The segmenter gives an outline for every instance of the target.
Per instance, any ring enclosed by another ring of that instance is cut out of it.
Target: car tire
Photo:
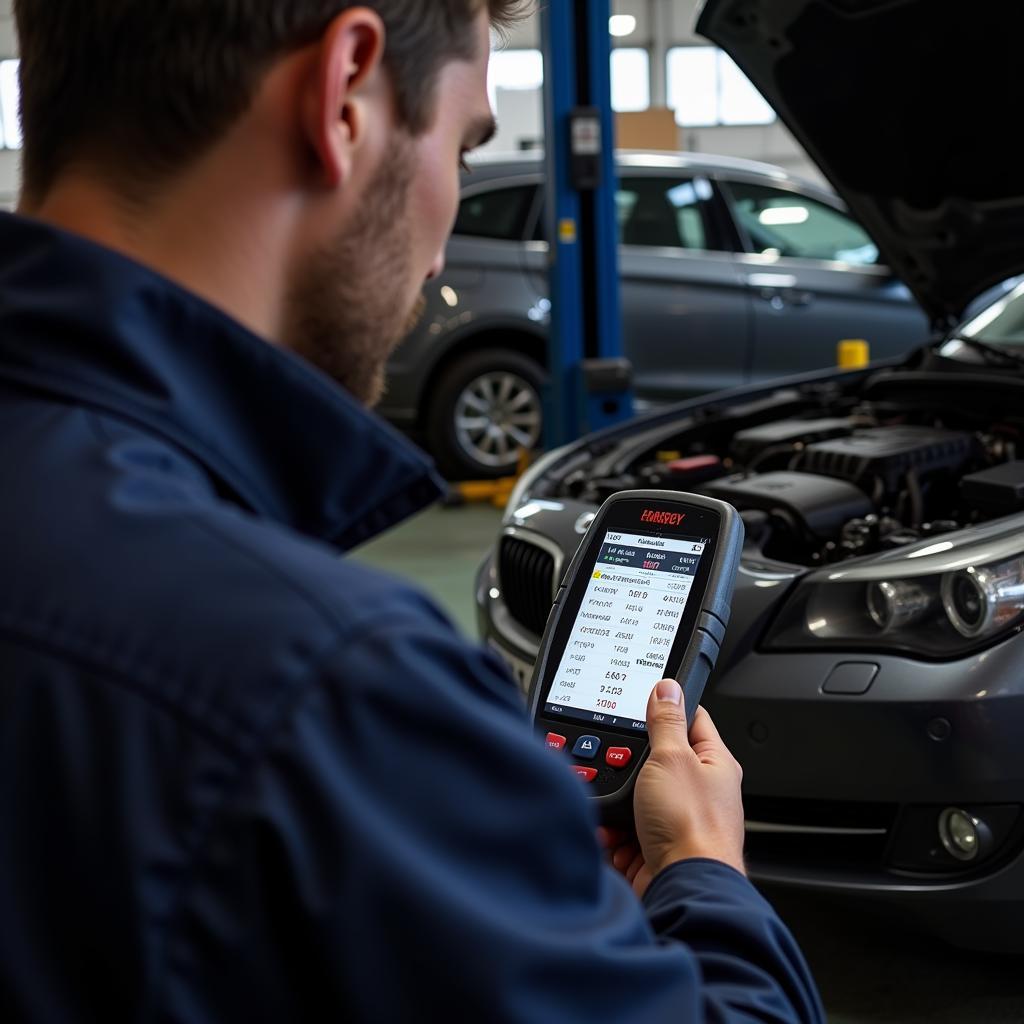
[[[450,479],[492,479],[513,475],[518,464],[521,448],[538,448],[542,438],[543,417],[541,396],[545,375],[541,366],[528,356],[508,349],[486,349],[463,356],[444,369],[430,396],[426,419],[427,444],[441,472]]]

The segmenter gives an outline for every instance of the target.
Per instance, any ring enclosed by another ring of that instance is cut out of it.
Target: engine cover
[[[750,463],[770,449],[795,445],[799,443],[808,444],[818,441],[851,434],[853,429],[848,418],[819,418],[811,420],[789,419],[776,421],[737,432],[733,438],[731,451],[735,459],[742,464]]]
[[[891,426],[857,431],[850,436],[820,441],[808,445],[800,459],[799,468],[803,472],[820,474],[865,485],[875,478],[883,480],[887,493],[899,492],[909,471],[913,471],[922,477],[941,470],[953,475],[962,472],[977,454],[977,444],[972,434],[918,426]]]
[[[875,511],[873,504],[863,491],[849,483],[828,477],[800,472],[774,472],[763,474],[734,476],[702,486],[701,492],[730,503],[740,510],[754,509],[772,513],[782,513],[805,532],[822,540],[835,539],[847,521],[869,515]]]

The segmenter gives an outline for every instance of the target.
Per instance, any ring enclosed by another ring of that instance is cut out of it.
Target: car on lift
[[[744,383],[835,365],[837,341],[853,336],[868,339],[876,356],[901,354],[927,337],[927,321],[906,287],[878,262],[878,249],[833,192],[795,178],[778,167],[741,160],[693,155],[620,153],[617,194],[625,349],[634,366],[637,396],[642,403],[663,402]],[[545,376],[549,313],[542,160],[537,155],[483,160],[464,178],[461,204],[443,275],[427,287],[428,312],[388,362],[388,390],[379,412],[424,443],[449,478],[488,478],[513,473],[521,449],[535,449],[542,435],[542,385]]]
[[[1024,10],[982,0],[969,8],[914,0],[708,0],[697,28],[733,57],[802,142],[930,316],[935,336],[908,356],[849,372],[818,372],[693,400],[592,435],[544,457],[523,476],[508,506],[496,545],[480,569],[476,595],[482,633],[526,683],[560,575],[605,497],[636,486],[694,492],[727,500],[740,510],[748,532],[727,640],[704,701],[744,768],[748,866],[754,879],[866,904],[913,921],[962,946],[1024,953],[1024,438],[1024,286],[1019,283],[970,318],[962,314],[985,289],[1024,271],[1024,186],[1006,148],[1018,94],[1003,82],[1024,29]]]

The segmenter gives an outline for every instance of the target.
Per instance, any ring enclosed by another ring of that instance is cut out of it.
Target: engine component
[[[578,495],[578,500],[599,505],[613,494],[626,490],[635,489],[638,485],[637,477],[629,474],[588,479]]]
[[[791,450],[798,444],[806,444],[852,434],[853,428],[848,419],[836,418],[823,418],[811,420],[788,419],[762,425],[737,432],[732,439],[731,454],[741,464],[749,467],[772,449]]]
[[[809,444],[800,458],[798,468],[804,472],[821,474],[870,487],[872,479],[881,479],[887,493],[893,494],[901,491],[908,473],[912,472],[922,477],[941,471],[951,474],[960,473],[977,454],[977,443],[972,434],[920,426],[890,426],[857,431],[849,436]]]
[[[1024,509],[1024,461],[1012,461],[965,476],[961,483],[961,495],[965,504],[993,517],[1008,515]]]
[[[665,464],[665,468],[674,476],[693,481],[698,477],[706,478],[723,475],[722,462],[716,455],[702,455],[672,460]]]
[[[646,466],[637,472],[646,487],[690,490],[710,480],[716,479],[726,474],[721,459],[713,455],[697,455],[699,456],[679,457]]]
[[[873,512],[872,503],[862,491],[849,483],[823,476],[799,472],[775,472],[750,476],[739,475],[712,482],[702,488],[702,492],[728,502],[741,510],[754,509],[782,515],[803,532],[821,540],[836,538],[844,524],[853,519],[865,517]]]

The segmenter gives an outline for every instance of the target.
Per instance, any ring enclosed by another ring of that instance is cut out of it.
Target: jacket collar
[[[127,258],[84,239],[25,218],[3,213],[0,217],[0,379],[119,415],[163,436],[194,456],[228,493],[251,511],[343,548],[352,547],[437,500],[444,488],[428,460],[401,436],[304,361],[262,339],[183,288]]]

